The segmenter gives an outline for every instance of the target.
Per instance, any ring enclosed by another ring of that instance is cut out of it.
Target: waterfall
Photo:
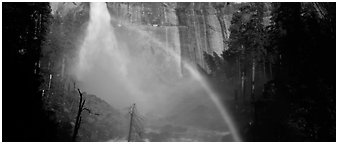
[[[241,141],[236,129],[226,109],[219,99],[219,97],[199,72],[187,62],[183,61],[185,67],[190,72],[190,76],[180,78],[177,65],[182,60],[179,55],[172,46],[167,44],[167,33],[164,40],[160,40],[157,35],[149,31],[149,28],[136,23],[134,24],[126,21],[119,25],[122,20],[111,16],[105,3],[90,3],[90,18],[83,43],[79,47],[78,62],[75,68],[75,75],[80,83],[79,86],[83,91],[97,95],[115,107],[122,109],[135,102],[139,106],[139,110],[145,114],[153,114],[157,116],[146,118],[160,121],[156,117],[164,118],[172,115],[171,110],[176,108],[175,106],[185,99],[191,99],[195,101],[194,106],[203,105],[214,107],[216,111],[212,113],[214,117],[218,117],[222,121],[222,125],[227,125],[228,130],[223,131],[230,131],[235,141]],[[175,112],[180,114],[180,111]]]

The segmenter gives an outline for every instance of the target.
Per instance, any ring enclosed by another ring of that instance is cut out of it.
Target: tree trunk
[[[132,130],[133,125],[133,121],[134,111],[135,105],[134,103],[131,107],[130,112],[131,117],[130,118],[130,124],[128,138],[128,142],[132,141],[131,140]]]
[[[132,121],[133,117],[133,115],[131,112],[130,124],[128,138],[128,142],[132,141],[131,140],[132,129],[132,125],[133,119]]]
[[[35,74],[39,74],[40,70],[40,61],[39,59],[37,63],[36,61],[36,66],[34,72]]]
[[[251,87],[252,85],[251,92],[251,100],[253,104],[254,121],[256,124],[258,120],[257,120],[258,118],[257,113],[258,115],[257,110],[257,103],[255,101],[255,93],[254,95],[255,91],[255,69],[256,67],[255,58],[252,58],[252,82]],[[253,133],[253,139],[254,141],[256,137],[256,133]]]
[[[85,100],[83,100],[83,96],[79,89],[78,90],[80,97],[79,105],[78,110],[78,111],[75,124],[73,134],[72,139],[75,143],[77,135],[78,134],[78,130],[79,130],[82,118],[81,117],[81,113],[82,113],[85,102]]]
[[[51,74],[50,73],[49,77],[48,90],[52,89],[51,88],[51,84],[53,75]]]
[[[43,88],[42,93],[42,97],[44,97],[45,91]]]
[[[241,70],[241,66],[239,67],[239,71],[241,74],[241,82],[242,80],[241,84],[242,98],[244,102],[245,99],[245,69],[242,73]],[[242,44],[241,47],[241,54],[239,56],[239,61],[241,61],[241,56],[245,56],[245,48]],[[242,65],[245,66],[245,62],[243,62]]]
[[[251,87],[252,85],[251,92],[251,98],[254,102],[255,99],[254,97],[255,87],[255,60],[256,59],[252,58],[252,82]]]
[[[245,74],[246,73],[242,72],[241,77],[241,89],[243,101],[245,98]]]

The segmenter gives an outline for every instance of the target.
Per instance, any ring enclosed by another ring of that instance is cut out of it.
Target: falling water
[[[170,99],[175,91],[184,89],[179,87],[186,86],[188,90],[191,85],[196,85],[195,81],[203,88],[220,113],[224,121],[228,126],[235,141],[241,141],[240,137],[230,116],[221,102],[217,93],[213,91],[205,79],[188,63],[183,61],[183,67],[189,71],[192,77],[192,80],[185,82],[180,81],[180,75],[177,70],[171,70],[180,64],[181,59],[179,55],[175,52],[171,46],[163,42],[148,32],[134,25],[125,22],[121,28],[120,23],[121,21],[111,17],[105,3],[91,3],[90,8],[90,19],[84,41],[79,50],[78,63],[75,72],[78,80],[83,82],[84,89],[97,95],[106,95],[105,100],[110,101],[115,105],[126,106],[131,103],[135,102],[145,109],[144,111],[152,109],[161,110],[159,106],[170,103]],[[153,50],[152,46],[156,46],[157,49]],[[149,53],[156,53],[149,56]],[[183,84],[178,86],[178,82]],[[176,90],[169,90],[171,88]],[[158,107],[151,107],[155,105]],[[196,86],[195,89],[199,88]]]

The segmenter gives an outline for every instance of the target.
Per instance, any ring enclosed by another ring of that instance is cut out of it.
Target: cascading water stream
[[[121,85],[123,85],[126,92],[120,95],[127,95],[127,93],[131,95],[131,99],[143,99],[141,98],[136,98],[141,95],[150,95],[140,87],[144,82],[145,78],[137,78],[133,77],[134,68],[146,74],[154,71],[150,70],[143,70],[138,66],[143,63],[145,67],[149,64],[138,62],[137,60],[141,61],[138,57],[134,58],[128,52],[125,44],[119,43],[116,37],[115,31],[111,23],[118,23],[122,20],[118,20],[111,17],[105,3],[90,3],[90,18],[85,39],[79,51],[78,64],[75,72],[79,81],[88,78],[88,72],[91,69],[101,69],[106,71],[101,74],[112,75],[114,76],[111,80],[118,84],[116,90],[124,91]],[[191,65],[183,60],[182,62],[184,67],[188,70],[194,80],[198,81],[200,85],[205,91],[220,113],[225,123],[229,128],[234,141],[241,141],[240,137],[230,116],[221,102],[216,92],[212,90],[212,89],[207,82],[198,71],[194,69]],[[142,43],[150,42],[159,47],[162,52],[175,61],[178,65],[182,59],[180,57],[173,49],[173,48],[162,42],[146,31],[125,22],[124,24],[124,28],[135,33],[143,39],[148,39]],[[114,86],[107,81],[108,88]],[[157,92],[153,95],[159,94]],[[86,80],[91,81],[92,79]],[[150,69],[151,67],[146,67]]]

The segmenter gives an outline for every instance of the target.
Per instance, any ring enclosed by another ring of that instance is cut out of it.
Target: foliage
[[[3,3],[3,35],[5,36],[3,40],[4,64],[4,79],[3,112],[4,119],[3,136],[3,141],[71,141],[76,113],[75,102],[78,102],[78,95],[74,89],[73,80],[69,74],[61,74],[70,67],[71,63],[86,27],[86,22],[89,19],[88,8],[80,9],[89,5],[84,3],[77,8],[73,9],[65,15],[61,15],[57,14],[51,15],[51,9],[48,3]],[[84,115],[82,123],[84,127],[79,128],[79,141],[106,141],[115,137],[121,137],[124,133],[124,119],[118,111],[105,102],[94,96],[87,96],[87,103],[89,108],[94,111],[100,113],[100,116]]]
[[[330,141],[334,140],[335,134],[333,129],[334,125],[335,117],[332,112],[334,105],[333,101],[335,97],[333,92],[334,82],[330,81],[330,77],[334,75],[331,68],[323,67],[324,62],[326,64],[334,63],[334,56],[329,54],[335,49],[335,44],[334,35],[331,30],[334,29],[325,18],[320,18],[320,13],[315,9],[318,9],[316,3],[273,3],[272,19],[275,24],[272,26],[273,34],[278,34],[278,38],[274,46],[280,51],[281,57],[280,72],[276,75],[275,88],[277,92],[274,94],[268,94],[270,97],[276,95],[281,95],[280,101],[285,102],[286,107],[289,107],[290,113],[280,120],[276,121],[296,134],[294,136],[284,137],[279,141]],[[333,10],[326,7],[318,7],[326,11]],[[318,50],[324,46],[327,50]],[[286,132],[279,135],[287,134]],[[328,6],[328,4],[322,4]]]
[[[39,62],[41,47],[41,42],[44,38],[46,31],[51,10],[48,3],[3,3],[3,50],[3,75],[5,76],[3,80],[4,85],[3,90],[3,141],[50,141],[54,140],[56,128],[53,121],[49,120],[45,112],[42,107],[41,94],[38,88],[41,81],[41,75],[38,74],[39,70]]]
[[[261,67],[265,69],[257,72],[258,76],[266,72],[266,64],[269,64],[271,75],[268,82],[262,81],[256,85],[263,91],[256,100],[249,103],[244,102],[236,104],[232,108],[238,118],[242,115],[251,115],[248,121],[243,121],[238,124],[243,129],[242,133],[247,141],[335,141],[335,112],[334,75],[335,69],[326,65],[334,65],[335,35],[335,4],[329,3],[250,3],[241,7],[239,11],[233,14],[230,30],[231,34],[228,43],[230,48],[221,54],[224,65],[223,67],[218,67],[216,63],[217,56],[203,54],[214,78],[216,71],[223,68],[227,78],[233,79],[237,76],[239,72],[245,72],[247,77],[252,57],[259,60]],[[264,24],[265,17],[270,19],[268,25]],[[259,81],[263,77],[258,77]],[[239,82],[240,79],[235,80]]]

